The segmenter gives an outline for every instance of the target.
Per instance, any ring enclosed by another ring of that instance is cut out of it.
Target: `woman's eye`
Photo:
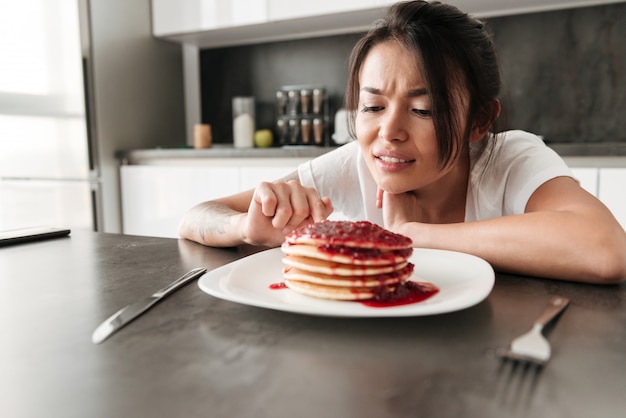
[[[421,117],[429,117],[433,114],[432,113],[430,110],[426,109],[413,109],[413,112],[417,115]]]
[[[380,106],[363,106],[362,108],[362,112],[365,113],[376,112],[380,111],[384,109],[384,107]]]

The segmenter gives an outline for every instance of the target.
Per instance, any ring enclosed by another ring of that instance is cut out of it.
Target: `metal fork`
[[[570,302],[567,298],[559,296],[555,296],[551,298],[548,306],[541,315],[535,322],[531,330],[513,340],[509,348],[500,349],[497,353],[501,358],[524,362],[541,366],[545,365],[551,357],[551,348],[549,343],[542,333],[543,328],[548,324],[564,310]]]

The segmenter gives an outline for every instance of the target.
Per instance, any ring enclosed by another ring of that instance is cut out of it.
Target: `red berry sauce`
[[[413,304],[425,301],[439,292],[439,289],[431,283],[407,281],[397,286],[393,290],[389,290],[389,286],[381,286],[380,293],[376,295],[373,299],[360,301],[355,301],[367,307],[378,308],[383,308]],[[284,282],[270,284],[269,288],[273,290],[286,289],[288,288]]]
[[[422,302],[437,294],[439,290],[435,285],[425,282],[420,282],[406,281],[390,292],[384,289],[381,293],[377,295],[372,299],[359,302],[366,306],[376,308],[382,308],[406,305]]]
[[[328,245],[343,245],[349,242],[351,246],[356,246],[364,248],[403,248],[410,247],[412,243],[411,239],[403,235],[394,233],[368,221],[360,221],[356,222],[348,221],[332,221],[326,220],[319,222],[313,223],[297,229],[291,232],[286,238],[289,243],[298,243],[299,238],[303,238],[323,242]]]

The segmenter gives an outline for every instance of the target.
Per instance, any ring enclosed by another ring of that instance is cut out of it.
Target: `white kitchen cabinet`
[[[190,208],[196,204],[206,200],[231,194],[238,189],[240,184],[239,171],[237,167],[197,167],[133,165],[121,166],[121,178],[123,229],[124,234],[166,237],[178,237],[178,224],[184,213]]]
[[[392,0],[182,0],[152,0],[153,35],[173,41],[204,48],[238,45],[330,35],[361,32],[370,27],[373,22],[384,14],[384,8],[396,2]],[[596,5],[620,2],[625,0],[511,0],[507,1],[493,0],[459,0],[450,2],[465,11],[478,17],[490,17]]]
[[[123,165],[120,170],[122,197],[123,230],[124,234],[177,238],[178,234],[178,224],[184,213],[193,206],[204,201],[233,194],[240,191],[251,189],[263,181],[274,181],[296,170],[298,164],[306,160],[301,158],[282,159],[235,159],[207,162],[202,165],[191,164],[179,165]]]
[[[626,168],[610,167],[612,168],[599,168],[599,184],[598,197],[613,213],[624,229],[626,230]]]
[[[291,165],[280,165],[282,166],[262,167],[240,167],[240,190],[247,190],[256,187],[261,181],[273,181],[281,178],[295,171],[297,166]]]
[[[574,158],[575,164],[584,165],[579,167],[573,166],[571,160],[569,163],[574,176],[580,183],[582,187],[592,194],[600,199],[611,211],[626,231],[626,168],[624,168],[625,161],[608,158],[583,158]]]
[[[166,36],[171,34],[190,33],[264,23],[268,21],[268,9],[267,0],[168,0],[152,0],[152,13],[153,33],[157,36]]]
[[[384,8],[394,3],[394,0],[320,0],[313,1],[300,0],[269,0],[269,17],[271,21],[280,20],[284,20],[339,13],[351,12],[359,10],[374,8]]]

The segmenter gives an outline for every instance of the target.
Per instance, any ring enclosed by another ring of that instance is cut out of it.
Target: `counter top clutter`
[[[250,263],[266,256],[268,252],[251,253],[251,249],[212,249],[184,240],[72,231],[71,236],[0,248],[0,275],[4,282],[0,297],[0,323],[2,327],[0,415],[10,417],[152,417],[156,416],[217,417],[346,417],[467,416],[618,417],[626,410],[623,384],[626,379],[626,285],[595,286],[496,273],[489,295],[470,306],[427,315],[359,318],[287,312],[279,308],[268,309],[215,297],[200,288],[201,282],[222,292],[237,292],[228,269],[251,269]],[[499,359],[495,352],[528,329],[554,295],[570,299],[568,308],[545,333],[552,347],[552,357],[542,369],[517,367]],[[90,338],[96,326],[120,308],[149,295],[195,267],[206,267],[209,273],[180,289],[98,346]],[[290,289],[262,289],[263,294],[282,299]],[[253,273],[237,286],[252,286],[261,277]],[[257,265],[256,271],[266,276],[272,268]],[[281,272],[276,270],[276,282],[281,281]],[[425,267],[416,263],[416,273]]]

